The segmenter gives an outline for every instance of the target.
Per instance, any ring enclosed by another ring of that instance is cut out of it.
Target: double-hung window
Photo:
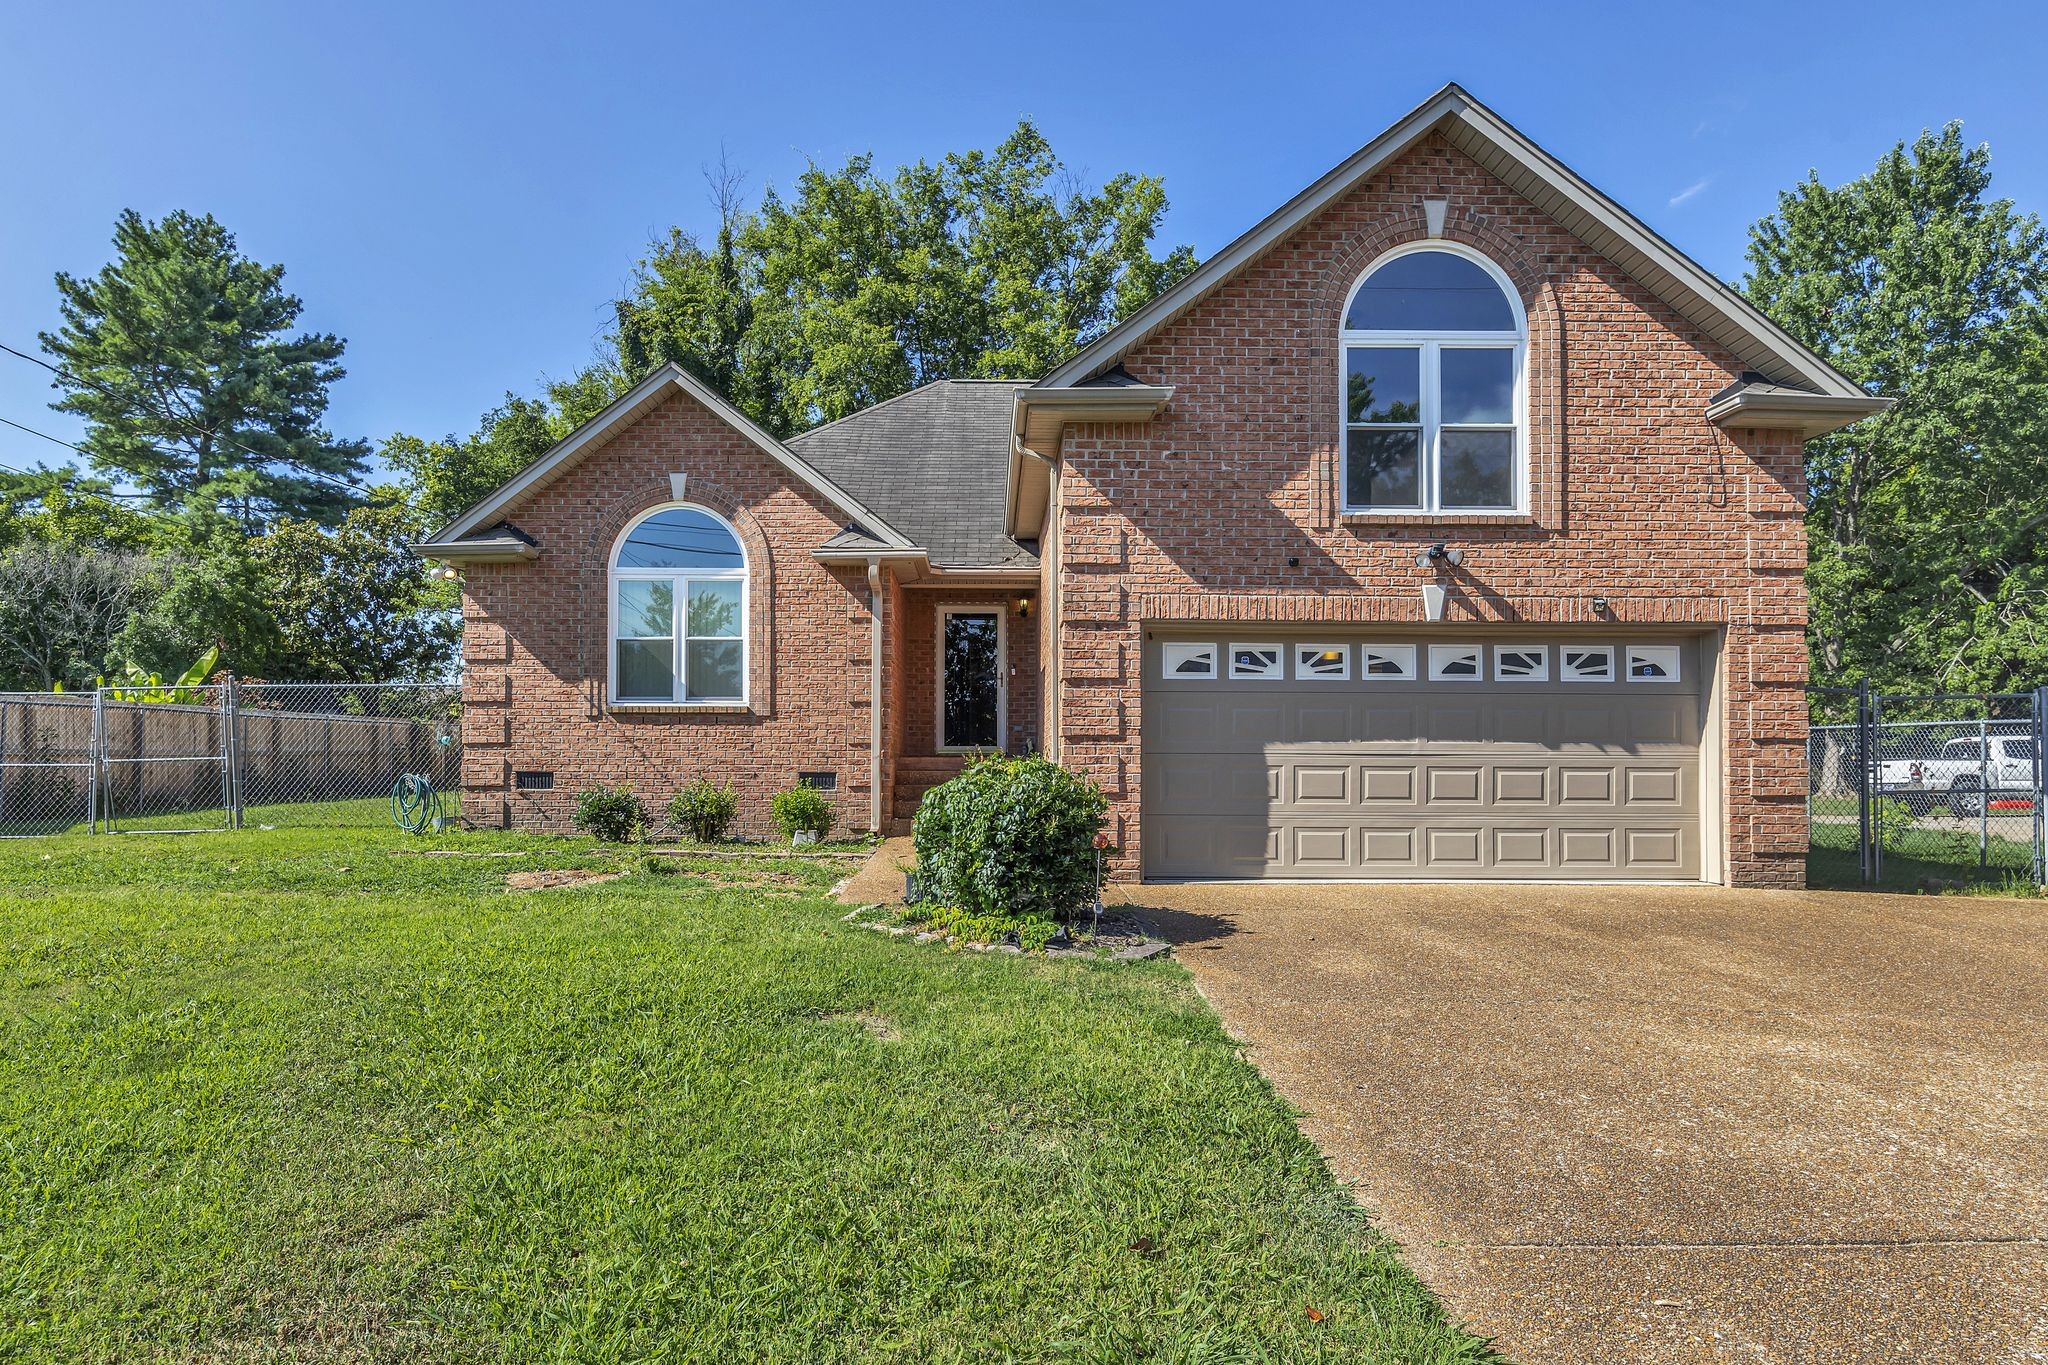
[[[1497,268],[1479,258],[1434,242],[1387,257],[1364,276],[1347,303],[1341,337],[1344,439],[1343,506],[1348,513],[1402,513],[1518,512],[1526,507],[1526,439],[1522,420],[1526,327],[1521,308]]]
[[[745,553],[733,529],[718,515],[692,505],[671,505],[636,520],[620,543],[611,567],[612,699],[618,703],[729,704],[745,702],[747,692],[746,624],[747,572]]]

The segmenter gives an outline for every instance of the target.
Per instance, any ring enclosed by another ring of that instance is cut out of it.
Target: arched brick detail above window
[[[1564,427],[1564,365],[1562,308],[1553,279],[1530,260],[1520,240],[1497,229],[1486,216],[1451,197],[1441,238],[1483,254],[1500,267],[1514,285],[1526,314],[1528,334],[1526,343],[1529,498],[1528,513],[1431,514],[1413,519],[1420,526],[1533,524],[1548,531],[1564,529],[1567,449]],[[1334,356],[1334,345],[1353,286],[1373,262],[1395,248],[1430,240],[1420,197],[1411,205],[1375,218],[1370,229],[1356,234],[1337,251],[1313,298],[1313,325],[1319,343],[1312,354]],[[1338,523],[1343,438],[1338,415],[1341,401],[1333,387],[1329,402],[1316,405],[1312,426],[1326,526]],[[1400,525],[1407,519],[1379,514],[1377,525]]]
[[[685,503],[703,507],[724,517],[738,534],[748,560],[748,711],[764,717],[773,714],[775,654],[775,563],[767,537],[749,508],[726,488],[692,473],[687,480]],[[609,579],[612,553],[623,530],[641,514],[677,501],[666,479],[625,490],[598,518],[579,555],[595,609],[581,612],[578,654],[593,670],[585,685],[602,710],[611,710],[606,682],[612,645],[609,635]]]

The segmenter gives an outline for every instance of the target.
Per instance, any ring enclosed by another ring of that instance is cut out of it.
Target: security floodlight
[[[1416,563],[1418,567],[1429,567],[1438,562],[1446,562],[1453,566],[1461,565],[1463,558],[1462,550],[1448,548],[1444,542],[1438,542],[1428,547],[1417,556]]]

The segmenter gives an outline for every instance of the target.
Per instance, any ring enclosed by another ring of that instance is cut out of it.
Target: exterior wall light
[[[1452,566],[1461,565],[1463,560],[1462,550],[1447,547],[1446,543],[1438,542],[1428,547],[1419,553],[1415,561],[1418,567],[1439,566],[1446,563]]]
[[[1030,597],[1020,596],[1014,602],[1016,616],[1020,619],[1028,619],[1030,612]]]

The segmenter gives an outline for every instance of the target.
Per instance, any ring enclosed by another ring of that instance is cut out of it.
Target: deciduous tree
[[[2048,250],[2039,218],[1992,196],[1989,148],[1965,146],[1958,124],[1891,149],[1870,173],[1838,188],[1810,179],[1780,196],[1778,211],[1751,230],[1744,292],[1788,331],[1872,391],[1898,399],[1892,411],[1808,444],[1811,643],[1816,681],[1869,680],[1891,690],[2012,690],[2048,680]]]

